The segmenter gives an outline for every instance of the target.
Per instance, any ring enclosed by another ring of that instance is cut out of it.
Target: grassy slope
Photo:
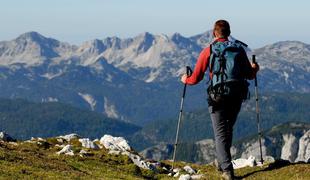
[[[16,145],[0,142],[0,179],[174,179],[164,174],[156,174],[150,171],[143,170],[135,166],[130,159],[125,156],[109,155],[105,149],[97,150],[92,152],[93,155],[88,157],[58,155],[54,154],[60,149],[52,145],[55,140],[51,139],[41,145],[26,143],[19,143]],[[278,161],[278,162],[261,167],[249,168],[244,168],[236,171],[236,174],[247,179],[279,179],[283,180],[288,179],[310,179],[310,164],[289,164],[285,162]],[[204,179],[220,179],[220,175],[213,166],[209,165],[200,166],[202,165],[189,164],[193,167],[199,170],[204,175]],[[177,166],[184,167],[185,163],[179,162],[178,161]],[[75,151],[78,152],[82,147],[75,146]]]

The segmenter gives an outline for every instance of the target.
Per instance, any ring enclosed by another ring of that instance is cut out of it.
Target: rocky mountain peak
[[[194,42],[189,38],[187,38],[183,36],[179,33],[174,33],[171,37],[171,41],[175,43],[178,47],[182,49],[186,49],[193,50],[193,47],[195,51],[200,51],[200,47]]]
[[[135,38],[144,39],[153,39],[154,37],[154,35],[148,32],[144,32],[140,34]]]
[[[307,48],[307,44],[304,43],[299,41],[280,41],[273,44],[269,45],[266,45],[272,49],[283,49],[295,47],[296,49],[301,48]]]
[[[209,30],[205,32],[194,36],[190,37],[191,40],[195,42],[202,47],[206,47],[213,39],[213,31],[211,30]]]
[[[28,45],[35,44],[40,47],[44,50],[45,49],[51,49],[60,45],[61,43],[57,40],[52,38],[48,38],[42,35],[37,32],[33,31],[32,31],[30,32],[29,32],[22,34],[19,36],[14,40],[17,44],[26,46]]]
[[[105,44],[103,43],[104,42],[98,39],[93,39],[95,40],[88,41],[82,44],[80,48],[79,47],[78,52],[85,53],[93,54],[97,54],[97,55],[103,52],[106,48]]]
[[[137,50],[137,53],[143,53],[147,51],[153,44],[155,41],[155,37],[151,34],[149,32],[145,32],[139,35],[135,38],[134,37],[134,42],[136,42],[138,46],[136,50]]]
[[[121,44],[122,40],[120,38],[113,36],[115,37],[108,37],[105,39],[103,41],[107,48],[117,49],[121,49]]]
[[[31,32],[27,32],[23,34],[22,34],[15,39],[18,40],[23,40],[38,41],[43,41],[47,39],[49,39],[45,37],[37,32],[33,31],[29,31]]]

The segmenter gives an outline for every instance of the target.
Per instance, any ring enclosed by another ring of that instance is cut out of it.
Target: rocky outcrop
[[[131,149],[131,148],[126,140],[122,137],[114,137],[110,135],[104,135],[100,140],[100,144],[102,144],[105,148],[110,150],[123,152],[124,151],[130,151]]]
[[[293,163],[296,158],[298,151],[298,140],[295,135],[291,134],[284,134],[283,137],[284,144],[282,148],[281,155],[281,159],[288,160]]]
[[[73,156],[74,156],[73,147],[72,145],[65,145],[67,146],[63,147],[64,148],[55,154],[59,154],[57,155],[63,154]]]
[[[295,161],[297,162],[301,161],[310,163],[308,162],[310,162],[310,130],[309,130],[300,138],[299,143],[299,149],[297,157]]]
[[[270,162],[275,161],[275,159],[280,159],[287,160],[291,162],[299,162],[297,161],[310,162],[310,128],[309,124],[294,122],[274,126],[271,130],[264,132],[261,142],[262,146],[262,152],[263,160]],[[187,161],[187,162],[191,161],[197,163],[208,163],[213,162],[216,158],[215,143],[213,139],[205,139],[192,144],[187,144],[184,148],[183,157],[179,156],[179,160]],[[231,153],[234,160],[239,158],[247,160],[252,156],[256,159],[257,163],[261,161],[258,137],[257,135],[246,139],[237,143],[231,148]],[[171,158],[173,151],[173,145],[161,144],[147,149],[140,153],[145,157],[160,160]],[[184,154],[189,154],[191,157],[185,156]],[[188,149],[192,150],[189,153]]]
[[[108,149],[110,154],[120,154],[128,156],[133,162],[133,163],[139,167],[146,169],[155,169],[155,165],[143,159],[143,157],[142,157],[132,150],[127,141],[122,137],[114,137],[110,135],[104,135],[100,140],[100,144],[101,144],[107,149]]]
[[[257,140],[253,142],[253,141],[248,142],[243,144],[243,147],[241,149],[243,149],[242,151],[241,158],[246,158],[246,159],[251,156],[253,156],[258,159],[259,157],[260,159],[260,148],[259,141]],[[266,139],[262,139],[262,153],[263,157],[267,155],[266,148],[267,150],[266,144],[265,146]],[[239,150],[240,152],[240,148]]]
[[[83,138],[78,140],[80,141],[78,142],[81,142],[82,146],[83,147],[91,149],[99,149],[99,147],[96,143],[92,141],[88,138]]]
[[[4,141],[5,142],[12,142],[17,141],[13,138],[8,134],[4,132],[0,132],[0,140]]]
[[[290,124],[291,132],[287,132],[283,133],[274,130],[266,134],[262,140],[262,147],[263,157],[265,160],[268,156],[272,156],[276,159],[280,159],[287,160],[291,162],[296,162],[301,161],[306,162],[310,161],[310,130],[306,131],[307,128],[301,128],[296,130],[296,124]],[[247,158],[251,155],[255,156],[256,159],[260,158],[259,145],[258,140],[254,141],[253,140],[244,143],[240,146],[236,148],[237,154],[240,153],[242,158]]]

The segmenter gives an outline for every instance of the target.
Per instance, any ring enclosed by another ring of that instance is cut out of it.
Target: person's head
[[[218,38],[226,38],[230,35],[231,31],[230,32],[230,27],[229,23],[225,20],[219,20],[215,22],[213,32],[214,36]]]

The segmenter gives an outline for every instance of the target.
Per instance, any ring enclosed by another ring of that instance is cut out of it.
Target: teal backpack
[[[238,98],[243,99],[247,99],[248,95],[248,88],[249,84],[246,80],[245,72],[247,59],[243,58],[246,56],[245,50],[243,49],[244,43],[237,41],[226,41],[224,42],[215,42],[210,45],[210,52],[211,50],[209,69],[212,74],[209,82],[208,91],[209,96],[213,101],[217,101],[219,98],[226,97]]]

